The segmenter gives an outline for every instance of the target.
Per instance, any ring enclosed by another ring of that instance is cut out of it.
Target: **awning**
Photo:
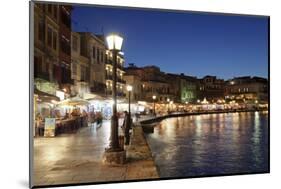
[[[34,94],[37,95],[38,95],[38,96],[41,101],[50,102],[53,100],[59,102],[60,100],[57,96],[41,91],[36,88],[34,88]]]
[[[89,100],[105,100],[108,98],[95,94],[90,93],[86,93],[82,96],[84,96],[84,99]]]
[[[64,105],[75,106],[79,105],[77,106],[81,105],[79,106],[88,105],[91,104],[86,100],[83,99],[79,97],[75,97],[73,98],[67,99],[62,101],[57,104],[60,105]]]

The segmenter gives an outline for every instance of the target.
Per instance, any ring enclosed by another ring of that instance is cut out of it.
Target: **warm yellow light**
[[[65,98],[65,93],[62,91],[57,90],[56,92],[56,96],[59,97],[60,100],[64,100]]]
[[[50,101],[52,102],[50,103],[57,104],[57,101],[53,100]]]
[[[154,101],[156,98],[156,96],[154,94],[152,98],[153,98]]]
[[[131,85],[127,85],[127,91],[132,91],[132,87],[133,88]]]
[[[118,50],[120,51],[122,47],[123,38],[120,36],[116,34],[110,34],[110,35],[106,37],[106,40],[108,45],[108,49],[111,50]]]
[[[168,97],[167,102],[170,102],[170,99]]]

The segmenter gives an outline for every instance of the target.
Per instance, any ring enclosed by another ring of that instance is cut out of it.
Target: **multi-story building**
[[[248,76],[244,77],[236,77],[227,81],[226,84],[226,91],[225,96],[226,100],[235,100],[238,102],[247,102],[252,103],[256,102],[263,103],[268,103],[268,80],[264,78],[258,77],[253,77]]]
[[[96,35],[92,34],[88,32],[80,32],[81,38],[81,54],[87,57],[88,57],[90,62],[88,71],[89,79],[90,91],[93,93],[100,94],[104,95],[106,91],[105,78],[105,62],[106,46],[103,39],[100,37]]]
[[[124,76],[125,72],[124,67],[125,63],[123,54],[122,53],[118,53],[117,58],[117,87],[117,96],[120,97],[125,97],[126,95],[125,91],[126,91]],[[110,51],[106,51],[106,56],[105,60],[106,60],[105,70],[106,88],[106,93],[107,95],[111,95],[112,93],[113,75],[113,57],[111,52]]]
[[[72,41],[71,48],[71,61],[72,59],[71,66],[71,77],[74,81],[74,84],[72,92],[73,96],[78,95],[83,98],[85,93],[90,93],[90,84],[89,86],[90,80],[90,59],[82,53],[81,48],[81,37],[79,33],[73,32],[72,31],[71,40]]]
[[[36,88],[42,91],[55,95],[56,89],[64,89],[65,92],[70,92],[70,86],[72,83],[70,74],[71,56],[70,45],[71,37],[70,39],[71,22],[70,18],[72,9],[71,6],[65,5],[47,4],[39,3],[35,3],[34,8],[34,75]]]
[[[169,73],[168,72],[166,80],[170,83],[171,89],[174,96],[174,101],[179,103],[183,103],[196,102],[197,98],[197,89],[198,81],[196,77],[188,76],[184,75],[183,73],[179,74],[174,74]]]
[[[199,79],[198,90],[198,99],[202,101],[204,99],[211,102],[217,102],[215,101],[220,100],[224,99],[225,85],[225,83],[223,79],[219,79],[215,76],[206,76],[201,79]]]
[[[141,95],[142,100],[146,101],[151,102],[154,100],[152,98],[155,94],[156,98],[156,101],[166,103],[168,99],[172,101],[176,100],[177,98],[176,92],[174,92],[174,84],[169,81],[169,76],[163,72],[160,71],[160,68],[155,66],[137,67],[132,64],[124,70],[126,71],[126,74],[130,75],[134,75],[139,77],[141,81]]]
[[[124,76],[124,80],[126,81],[126,85],[131,85],[133,89],[131,93],[131,97],[130,97],[132,102],[134,102],[141,101],[143,98],[142,87],[142,83],[139,76],[135,75],[130,75],[126,73]],[[129,92],[127,91],[126,91],[126,96],[127,100],[129,96]]]
[[[89,63],[84,65],[79,69],[81,69],[81,73],[85,81],[89,83],[90,92],[93,93],[103,95],[108,95],[108,96],[112,95],[113,73],[113,60],[112,54],[107,48],[105,41],[104,36],[100,35],[96,35],[88,32],[77,32],[75,36],[80,36],[80,56],[87,58],[89,61]],[[124,57],[121,52],[117,56],[117,97],[125,97],[125,82],[123,76],[125,72],[123,66],[124,68]]]
[[[180,102],[183,103],[195,103],[198,99],[198,79],[195,77],[191,76],[187,76],[183,74],[181,74],[180,81]]]

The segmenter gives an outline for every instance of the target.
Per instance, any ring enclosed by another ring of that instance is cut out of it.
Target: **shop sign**
[[[44,134],[45,137],[54,137],[55,135],[55,124],[56,126],[55,122],[55,118],[45,118]]]

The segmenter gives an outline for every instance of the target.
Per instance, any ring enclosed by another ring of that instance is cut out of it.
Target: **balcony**
[[[113,65],[113,64],[112,60],[108,60],[107,62],[106,60],[106,64]]]
[[[126,81],[120,78],[117,78],[117,82],[125,84],[126,82]]]
[[[121,64],[117,64],[117,68],[121,70],[124,70],[123,66]]]
[[[93,82],[91,87],[90,88],[90,92],[94,93],[103,94],[105,93],[106,85],[104,83],[94,82]]]
[[[106,74],[105,77],[106,80],[113,80],[113,76],[109,74]]]

